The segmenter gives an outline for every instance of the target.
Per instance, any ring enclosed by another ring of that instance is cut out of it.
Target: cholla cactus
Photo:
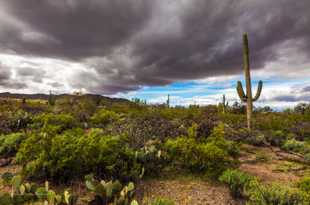
[[[243,55],[244,69],[246,84],[246,94],[245,94],[243,89],[242,84],[239,80],[237,86],[237,91],[240,98],[242,102],[246,103],[247,111],[247,125],[248,129],[251,129],[251,121],[253,106],[253,102],[259,99],[262,90],[263,82],[259,81],[257,92],[254,98],[252,96],[251,80],[250,71],[249,52],[248,39],[248,38],[246,32],[243,36]]]

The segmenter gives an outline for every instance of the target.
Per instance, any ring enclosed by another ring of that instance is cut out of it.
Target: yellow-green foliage
[[[13,134],[1,135],[0,138],[0,157],[7,157],[14,156],[16,153],[18,149],[20,144],[25,137],[26,136],[22,133],[11,133]]]
[[[286,150],[296,152],[306,154],[304,153],[309,153],[310,151],[310,146],[307,142],[295,140],[296,139],[289,139],[291,140],[287,140],[283,145],[282,148]]]
[[[226,145],[224,140],[221,142],[212,141],[204,142],[197,142],[194,138],[186,137],[179,137],[175,139],[171,139],[167,140],[164,146],[169,158],[175,165],[179,165],[182,167],[187,168],[193,171],[197,172],[206,171],[210,174],[215,176],[219,174],[228,166],[230,161],[230,157],[229,152],[225,149]]]
[[[68,114],[60,114],[44,113],[33,118],[33,122],[32,127],[34,129],[42,129],[43,132],[54,132],[59,133],[67,129],[70,129],[78,125],[75,119],[72,115]]]
[[[223,123],[215,127],[211,135],[205,140],[201,141],[196,140],[193,136],[185,137],[185,136],[174,139],[168,139],[164,145],[164,147],[168,154],[168,158],[175,164],[189,169],[193,171],[206,171],[210,174],[215,176],[219,174],[227,167],[228,167],[233,157],[237,156],[239,152],[239,146],[235,142],[228,140],[224,138],[225,133]]]
[[[310,203],[310,177],[305,177],[303,178],[298,182],[298,186],[302,192],[305,202],[306,201]]]
[[[220,181],[228,185],[234,197],[240,197],[246,199],[248,205],[303,205],[309,204],[309,200],[304,195],[301,190],[284,186],[281,186],[277,184],[266,185],[259,182],[256,178],[238,170],[226,170],[220,178],[219,177]]]
[[[152,205],[174,205],[176,204],[172,201],[167,199],[162,198],[158,198],[156,199],[149,204]]]
[[[257,184],[258,182],[256,178],[251,176],[250,175],[240,171],[228,169],[228,170],[225,171],[219,178],[220,181],[228,185],[230,189],[232,196],[237,197],[242,197],[247,198],[249,193],[249,191],[252,187],[253,186]]]
[[[129,148],[125,140],[118,136],[107,136],[99,129],[93,129],[84,134],[83,130],[79,129],[75,129],[73,130],[68,130],[61,134],[33,133],[22,143],[16,158],[18,163],[24,165],[24,173],[28,176],[32,176],[40,178],[45,177],[66,181],[74,177],[80,177],[91,172],[98,174],[103,174],[107,176],[121,177],[135,177],[139,175],[141,171],[141,165],[137,164],[135,158],[135,152]]]
[[[100,109],[92,116],[90,120],[93,124],[94,126],[99,127],[103,127],[108,124],[111,123],[115,122],[120,119],[120,115],[113,111],[108,110],[104,109]]]

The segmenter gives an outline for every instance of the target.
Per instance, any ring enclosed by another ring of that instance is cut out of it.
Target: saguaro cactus
[[[224,93],[222,99],[222,110],[223,108],[222,112],[225,113],[228,106],[228,101],[226,101],[226,97]]]
[[[240,98],[242,102],[246,103],[247,113],[247,125],[248,129],[251,129],[251,121],[253,105],[253,102],[259,99],[262,90],[263,82],[259,81],[258,85],[257,92],[254,98],[252,96],[251,81],[250,70],[249,53],[248,38],[246,32],[243,36],[243,63],[245,76],[246,84],[246,94],[245,94],[243,89],[242,84],[239,80],[237,83],[237,91]]]
[[[166,104],[167,107],[170,107],[170,95],[168,93]]]
[[[56,99],[55,98],[52,93],[52,91],[50,91],[48,99],[48,103],[50,106],[54,106],[55,104]]]

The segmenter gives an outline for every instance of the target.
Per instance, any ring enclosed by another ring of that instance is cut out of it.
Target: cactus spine
[[[259,99],[262,90],[263,82],[259,81],[257,92],[254,98],[252,96],[251,81],[250,70],[249,53],[248,38],[246,32],[243,36],[243,61],[244,71],[246,83],[246,94],[245,94],[243,89],[242,84],[239,80],[237,83],[237,91],[240,98],[242,102],[246,103],[247,117],[247,125],[248,129],[251,129],[251,122],[253,106],[253,102]]]

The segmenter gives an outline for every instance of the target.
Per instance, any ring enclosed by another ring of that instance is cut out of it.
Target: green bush
[[[260,183],[256,178],[249,175],[243,172],[236,170],[226,170],[223,174],[219,179],[224,183],[228,185],[230,189],[233,196],[236,197],[241,197],[247,200],[247,205],[294,205],[309,204],[309,200],[304,197],[303,193],[296,189],[278,185],[276,184],[271,184],[265,185]]]
[[[310,177],[305,177],[303,178],[298,182],[298,186],[301,191],[303,195],[304,201],[309,202],[310,205]]]
[[[23,171],[27,176],[31,176],[39,178],[49,178],[66,181],[75,177],[81,177],[86,174],[93,173],[107,177],[114,177],[125,180],[139,175],[141,171],[141,164],[136,163],[135,152],[129,148],[125,140],[118,136],[110,136],[104,135],[100,129],[93,129],[84,135],[84,131],[80,129],[74,129],[72,130],[68,130],[61,134],[53,135],[42,133],[32,133],[22,144],[16,158],[18,163],[23,165]]]
[[[287,137],[285,133],[281,130],[275,130],[277,131],[272,130],[269,135],[267,139],[270,144],[274,146],[281,146],[287,139]]]
[[[227,151],[221,148],[214,142],[209,142],[199,143],[194,140],[196,139],[183,137],[179,137],[175,139],[171,139],[167,140],[164,146],[167,152],[169,159],[172,160],[175,165],[179,165],[182,167],[190,169],[192,171],[206,171],[213,175],[217,175],[221,173],[228,165],[230,161]]]
[[[284,150],[291,151],[299,153],[306,153],[310,152],[310,147],[307,143],[302,141],[298,141],[294,139],[289,139],[291,140],[288,140],[284,143],[282,147]]]
[[[37,116],[33,118],[33,121],[32,128],[38,129],[42,129],[45,132],[50,132],[59,133],[67,129],[71,129],[76,126],[77,126],[77,123],[75,119],[72,115],[68,114],[58,114],[46,113]]]
[[[120,119],[120,115],[115,112],[109,110],[103,109],[101,109],[95,113],[91,118],[90,120],[92,124],[96,127],[103,127],[110,123],[116,122],[116,121]]]
[[[23,133],[11,133],[13,134],[1,135],[0,138],[0,157],[11,157],[15,155],[18,149],[20,144],[24,139],[25,137]]]
[[[234,170],[228,169],[220,176],[219,180],[224,183],[228,185],[230,189],[232,196],[233,196],[237,198],[245,197],[245,198],[249,197],[249,191],[253,185],[258,183],[256,178],[253,177],[245,173],[238,170]]]
[[[176,204],[172,201],[167,199],[162,198],[159,198],[155,199],[152,203],[151,201],[150,205],[174,205]]]
[[[301,193],[296,189],[288,187],[282,185],[282,186],[276,184],[268,185],[260,185],[255,188],[256,189],[251,190],[250,196],[248,204],[251,205],[258,205],[262,204],[271,205],[295,205],[308,204],[303,199],[303,197]]]
[[[225,125],[222,123],[221,123],[215,127],[214,128],[211,133],[206,142],[209,143],[213,144],[218,147],[224,150],[228,153],[229,156],[236,157],[239,155],[240,151],[239,144],[231,140],[229,140],[225,139],[226,134]]]
[[[310,153],[308,153],[304,155],[304,160],[305,164],[310,165]]]

